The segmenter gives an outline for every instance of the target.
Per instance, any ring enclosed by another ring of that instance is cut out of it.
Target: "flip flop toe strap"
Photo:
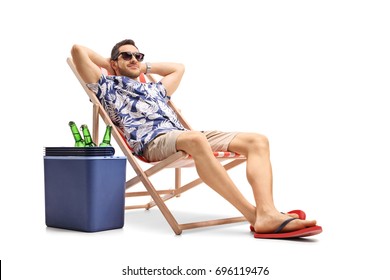
[[[287,224],[296,219],[298,218],[291,218],[286,220],[275,230],[274,234],[275,233],[278,233],[282,231]]]

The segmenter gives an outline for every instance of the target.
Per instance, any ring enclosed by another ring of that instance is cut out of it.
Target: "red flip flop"
[[[304,211],[300,210],[292,210],[287,213],[288,214],[297,214],[299,219],[304,220],[306,219],[306,215]],[[254,228],[251,224],[250,229],[253,232],[255,232]]]
[[[300,237],[305,237],[314,235],[318,234],[322,232],[322,227],[320,226],[314,226],[294,231],[288,232],[281,232],[286,225],[297,218],[291,218],[286,220],[276,229],[274,233],[254,233],[254,238],[273,239],[295,238]]]

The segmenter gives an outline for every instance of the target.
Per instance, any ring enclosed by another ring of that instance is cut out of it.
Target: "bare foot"
[[[260,233],[274,233],[278,229],[281,224],[292,217],[294,218],[298,218],[296,214],[288,214],[276,213],[272,215],[264,215],[260,217],[257,217],[257,220],[254,226],[255,232]],[[316,226],[316,220],[307,220],[295,219],[288,223],[280,232],[289,232],[294,231],[308,227]]]
[[[287,215],[288,217],[301,219],[304,220],[306,219],[306,215],[304,211],[300,210],[292,210],[286,213],[280,212],[283,214]],[[251,231],[255,231],[253,225],[250,225],[250,229]]]

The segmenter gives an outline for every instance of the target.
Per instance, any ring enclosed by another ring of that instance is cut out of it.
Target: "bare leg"
[[[181,150],[193,156],[197,171],[200,177],[204,182],[237,208],[244,216],[249,221],[254,223],[256,219],[256,208],[250,203],[247,200],[238,189],[228,175],[226,171],[220,163],[214,156],[205,136],[201,132],[189,131],[191,132],[186,132],[180,135],[177,140],[176,145],[177,150]]]
[[[203,181],[238,209],[244,216],[254,227],[257,232],[262,233],[266,233],[273,232],[287,217],[276,209],[274,205],[272,191],[272,170],[270,162],[269,153],[268,140],[263,136],[256,134],[252,134],[242,133],[237,135],[230,144],[229,150],[235,152],[245,155],[247,158],[247,178],[252,187],[255,199],[256,207],[249,203],[232,181],[224,168],[215,158],[205,136],[201,133],[193,131],[182,133],[177,139],[176,148],[191,154],[194,160],[198,174]],[[317,221],[299,220],[294,220],[285,227],[284,231],[291,231],[315,225]]]
[[[270,155],[268,139],[264,136],[252,133],[239,133],[229,145],[229,150],[235,152],[245,155],[247,158],[247,167],[246,171],[248,181],[252,187],[256,205],[256,218],[254,222],[250,221],[254,227],[256,232],[263,233],[270,232],[274,230],[286,219],[286,215],[280,213],[276,208],[273,201],[272,176],[272,169],[270,161]],[[284,231],[289,231],[303,228],[309,226],[314,226],[317,221],[308,221],[296,220],[287,225]]]

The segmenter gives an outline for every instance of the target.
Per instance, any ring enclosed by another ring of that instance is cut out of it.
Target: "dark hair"
[[[111,52],[111,58],[112,60],[116,60],[118,58],[119,54],[119,48],[124,45],[132,45],[138,49],[133,40],[129,39],[125,39],[115,44]]]

